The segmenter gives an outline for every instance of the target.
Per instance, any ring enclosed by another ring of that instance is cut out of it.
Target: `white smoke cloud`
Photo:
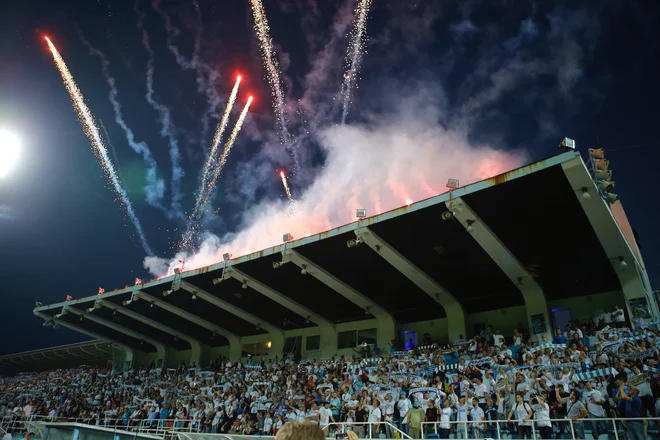
[[[474,145],[469,142],[465,132],[457,128],[445,127],[438,121],[445,112],[440,100],[433,101],[429,89],[417,88],[417,94],[394,100],[399,104],[386,114],[371,114],[363,124],[329,126],[319,132],[318,141],[326,155],[324,167],[313,182],[299,197],[297,211],[292,215],[289,204],[281,200],[263,202],[245,212],[239,231],[219,237],[212,234],[206,235],[199,251],[193,255],[180,254],[171,260],[156,258],[146,258],[144,265],[153,275],[160,276],[173,272],[181,257],[186,259],[185,269],[193,269],[222,261],[222,254],[228,252],[238,256],[280,244],[282,235],[288,232],[298,239],[354,221],[355,208],[365,208],[371,216],[444,192],[447,178],[457,178],[465,185],[506,171],[523,164],[527,156],[522,152],[506,152],[487,145]]]

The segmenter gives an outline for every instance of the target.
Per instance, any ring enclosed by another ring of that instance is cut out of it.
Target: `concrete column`
[[[507,276],[518,288],[524,299],[526,308],[530,333],[536,340],[540,340],[543,334],[552,339],[552,329],[546,297],[541,287],[511,252],[485,223],[462,198],[457,198],[446,202],[448,209],[453,212],[455,218]],[[546,331],[539,331],[544,327]],[[535,328],[539,329],[537,334]]]

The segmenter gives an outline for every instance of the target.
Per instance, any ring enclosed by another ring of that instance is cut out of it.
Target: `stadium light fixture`
[[[459,180],[457,179],[449,178],[447,182],[446,187],[453,190],[459,188]]]
[[[150,308],[153,308],[154,307],[154,303],[152,301],[150,304]]]
[[[617,201],[618,199],[618,195],[613,193],[607,193],[606,198],[606,199],[609,203],[613,203]]]
[[[602,148],[598,148],[600,149],[590,149],[589,148],[588,153],[591,158],[598,159],[604,159],[605,155],[604,154],[604,149]]]
[[[611,180],[612,176],[612,171],[610,170],[596,170],[595,174],[598,179],[609,180]]]
[[[572,138],[565,137],[561,142],[558,147],[565,151],[574,151],[576,148],[575,142]]]
[[[610,193],[612,192],[615,185],[615,182],[606,180],[601,180],[598,182],[598,186],[600,190],[606,192],[606,193]]]
[[[347,247],[350,248],[357,246],[362,243],[362,240],[360,238],[356,238],[347,241]]]
[[[244,279],[241,287],[243,288],[241,289],[247,289],[248,287],[247,280]]]
[[[42,307],[43,304],[41,302],[37,301],[35,303],[35,307]]]
[[[310,324],[311,320],[311,316],[307,316],[306,319],[305,323],[308,324]]]
[[[473,232],[474,230],[473,224],[476,223],[476,220],[468,219],[467,221],[466,219],[467,227],[468,228],[466,228],[468,232]]]
[[[197,298],[197,296],[194,292],[191,297],[192,300],[196,300]]]
[[[356,212],[356,217],[359,218],[364,218],[367,216],[366,213],[366,209],[357,209]]]
[[[287,233],[283,235],[283,242],[285,242],[285,243],[293,240],[293,236],[289,233]]]
[[[582,189],[581,187],[582,198],[583,200],[587,200],[591,199],[591,195],[589,194],[588,189],[587,187],[583,187]]]
[[[368,306],[366,307],[365,308],[365,312],[364,310],[365,315],[369,315],[370,313],[370,307]]]
[[[80,316],[79,320],[82,321],[83,321],[83,316]]]
[[[87,308],[86,311],[88,313],[90,313],[94,311],[95,310],[92,306],[92,308]]]
[[[301,274],[305,275],[309,272],[307,272],[307,268],[306,264],[302,264],[302,267]]]
[[[593,161],[594,165],[598,170],[607,171],[608,171],[609,164],[609,160],[607,159],[598,159],[600,160],[595,160]]]
[[[266,341],[266,346],[269,350],[272,346],[272,342],[270,341],[269,341],[267,343]]]
[[[275,261],[277,262],[273,262],[272,266],[276,269],[282,267],[285,263],[285,261]]]
[[[219,284],[224,280],[222,279],[224,278],[221,277],[213,279],[213,284],[215,285]]]
[[[224,253],[223,255],[223,259],[225,262],[230,260],[232,256],[230,253]]]
[[[121,303],[125,306],[127,306],[131,304],[132,302],[132,300],[125,300]]]
[[[162,292],[162,295],[165,297],[169,296],[172,292],[172,290],[166,290]]]
[[[48,320],[46,320],[42,325],[45,327],[49,327],[53,326],[53,325],[52,321]]]

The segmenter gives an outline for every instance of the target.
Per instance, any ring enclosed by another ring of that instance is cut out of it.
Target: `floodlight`
[[[154,307],[154,303],[152,301],[150,304],[150,308],[153,308]]]
[[[228,253],[224,253],[223,255],[223,259],[224,261],[228,261],[230,260],[232,255]]]
[[[35,303],[35,307],[42,307],[43,304],[41,302],[37,301]]]
[[[358,238],[354,239],[351,239],[347,241],[347,246],[348,248],[352,248],[362,243],[362,241]]]
[[[213,279],[213,284],[215,285],[220,284],[223,280],[223,278],[219,277],[221,278],[217,278]]]
[[[307,272],[307,267],[304,263],[302,266],[301,274],[305,275],[309,272]]]
[[[191,297],[192,300],[196,300],[197,298],[196,294],[194,292],[193,295]]]
[[[92,313],[90,312],[94,311],[94,308],[87,308],[86,311],[88,313]]]
[[[606,191],[604,192],[610,193],[612,192],[615,185],[615,182],[606,180],[603,180],[598,182],[598,186],[601,191]]]
[[[606,195],[606,199],[609,203],[613,203],[617,201],[618,199],[618,195],[613,193],[607,193]]]
[[[79,320],[82,321],[83,321],[83,316],[80,316]]]
[[[594,160],[593,162],[595,167],[600,170],[607,171],[609,166],[609,160],[605,159],[600,159],[598,160]]]
[[[162,292],[162,295],[165,297],[169,296],[172,292],[172,290],[166,290]]]
[[[276,269],[281,267],[284,263],[281,261],[275,261],[274,263],[273,261],[272,267]]]
[[[452,189],[457,189],[459,186],[459,180],[457,179],[449,178],[446,187]]]
[[[466,219],[467,227],[468,228],[466,228],[468,232],[473,232],[474,229],[473,224],[477,221],[475,220],[468,219],[467,221]]]
[[[45,327],[49,327],[53,326],[53,325],[52,321],[48,320],[46,320],[42,325]]]
[[[307,316],[306,319],[305,323],[308,324],[311,322],[311,316]]]
[[[453,218],[454,215],[453,212],[449,211],[446,211],[442,213],[442,219],[444,220],[448,220],[452,218]]]
[[[591,199],[591,195],[589,194],[588,189],[587,187],[582,187],[580,191],[582,192],[582,198],[583,200],[587,200]]]
[[[126,300],[121,303],[125,306],[127,306],[132,303],[132,300]]]
[[[598,179],[611,180],[612,176],[612,171],[610,170],[596,170],[595,175]]]
[[[248,288],[247,281],[248,280],[243,280],[242,287],[241,285],[242,289],[246,289]]]
[[[293,236],[289,233],[287,233],[283,235],[283,242],[288,242],[292,240],[293,240]]]
[[[366,209],[357,209],[356,212],[356,217],[361,218],[365,218],[367,216],[366,213]]]
[[[575,150],[576,146],[575,145],[575,141],[570,138],[566,137],[560,142],[559,147],[565,151],[574,150]]]
[[[589,148],[588,153],[591,158],[598,159],[604,159],[605,155],[604,154],[604,149],[600,148],[598,149],[590,149]]]

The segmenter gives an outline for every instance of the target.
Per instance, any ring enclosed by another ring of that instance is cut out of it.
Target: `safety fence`
[[[585,433],[589,433],[594,440],[598,440],[601,435],[607,435],[607,439],[622,440],[658,439],[658,430],[657,419],[647,418],[590,418],[574,419],[530,419],[523,422],[503,420],[457,421],[423,422],[418,436],[416,432],[413,438],[430,438],[481,439],[517,439],[546,440],[563,438],[577,440],[586,438]]]

